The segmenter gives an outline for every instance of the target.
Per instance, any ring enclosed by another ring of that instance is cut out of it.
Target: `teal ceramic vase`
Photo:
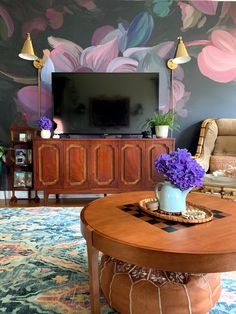
[[[190,192],[191,188],[187,190],[183,191],[178,188],[167,181],[163,182],[165,183],[160,183],[155,186],[155,197],[159,205],[159,209],[163,211],[175,213],[186,211],[186,197],[189,192]],[[158,191],[160,187],[161,187],[160,191]]]

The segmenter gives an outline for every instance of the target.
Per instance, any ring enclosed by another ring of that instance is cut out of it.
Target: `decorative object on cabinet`
[[[168,136],[168,131],[169,129],[173,129],[178,130],[179,128],[179,126],[175,119],[174,120],[175,112],[171,111],[169,111],[165,113],[160,113],[154,112],[152,116],[146,121],[145,126],[146,130],[153,130],[154,128],[157,137],[163,138],[167,138]]]
[[[26,33],[27,37],[25,41],[21,51],[18,55],[21,58],[27,60],[33,61],[33,65],[38,71],[37,79],[38,87],[38,117],[42,116],[41,115],[41,79],[40,81],[41,71],[46,60],[48,56],[48,50],[44,50],[44,54],[43,58],[39,58],[35,55],[31,39],[30,34],[31,33]]]
[[[51,129],[53,125],[53,124],[52,120],[48,118],[45,116],[41,116],[38,121],[38,126],[40,127],[41,131],[40,133],[41,137],[41,138],[48,139],[51,137]]]
[[[5,163],[6,161],[6,152],[7,154],[6,149],[4,146],[0,146],[0,172],[1,174],[2,163]]]
[[[26,199],[32,200],[31,193],[34,188],[33,185],[33,174],[32,141],[36,136],[37,130],[33,128],[29,127],[14,127],[10,129],[11,135],[11,148],[14,153],[14,162],[11,167],[12,189],[12,196],[10,202],[16,203],[18,199],[23,199],[16,197],[16,191],[28,191],[28,196]],[[35,194],[34,201],[38,203],[39,199],[37,194],[37,190],[35,190]]]

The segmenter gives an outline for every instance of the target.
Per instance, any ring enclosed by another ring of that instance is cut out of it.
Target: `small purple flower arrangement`
[[[202,186],[202,179],[205,173],[204,169],[201,166],[196,160],[192,158],[192,156],[187,149],[178,149],[174,152],[170,152],[169,154],[162,154],[157,158],[156,158],[154,162],[157,172],[162,173],[166,179],[172,184],[178,188],[183,191],[193,187]]]
[[[49,130],[51,129],[53,124],[52,125],[52,120],[48,118],[45,116],[41,116],[38,121],[38,125],[41,129],[45,130]]]

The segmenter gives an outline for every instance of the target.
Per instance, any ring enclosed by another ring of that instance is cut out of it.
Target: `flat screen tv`
[[[53,118],[57,122],[59,121],[63,128],[62,133],[66,134],[89,135],[95,134],[100,135],[106,134],[127,135],[141,134],[143,126],[146,120],[151,116],[153,112],[158,110],[159,82],[159,78],[158,73],[144,73],[140,72],[130,73],[77,73],[73,72],[67,73],[60,73],[56,72],[52,74],[53,109],[54,108]]]

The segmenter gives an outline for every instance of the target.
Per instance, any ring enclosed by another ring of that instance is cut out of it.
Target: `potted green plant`
[[[4,146],[0,146],[0,174],[2,169],[2,164],[6,162],[6,150]]]
[[[11,153],[12,149],[13,150],[15,149],[11,148],[0,145],[0,174],[2,173],[3,169],[3,164],[7,164],[10,165],[14,162],[14,158]]]
[[[168,137],[168,129],[177,130],[179,129],[179,126],[175,120],[175,112],[170,110],[164,113],[162,113],[154,112],[152,116],[145,122],[146,130],[149,129],[155,129],[156,135],[157,137],[161,137],[164,138]]]

